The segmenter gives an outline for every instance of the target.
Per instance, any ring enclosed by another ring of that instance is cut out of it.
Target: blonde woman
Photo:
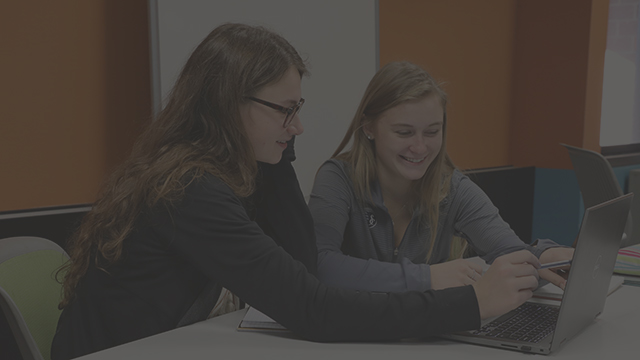
[[[392,62],[381,68],[375,75],[368,86],[347,132],[333,156],[318,171],[310,198],[309,205],[315,223],[318,251],[318,277],[331,286],[374,291],[396,291],[441,289],[473,284],[482,276],[482,267],[476,263],[461,259],[447,262],[454,236],[462,238],[488,263],[492,263],[498,256],[525,249],[539,257],[541,262],[554,261],[572,257],[573,249],[561,247],[549,240],[538,240],[536,246],[527,245],[519,239],[480,188],[454,167],[446,152],[446,114],[447,96],[431,76],[417,65],[407,62]],[[540,276],[563,288],[566,280],[551,270],[542,270]],[[347,151],[343,151],[351,141],[353,146]]]

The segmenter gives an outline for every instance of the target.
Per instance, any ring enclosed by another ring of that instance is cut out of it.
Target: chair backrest
[[[624,194],[609,162],[604,156],[597,152],[561,143],[568,151],[582,196],[585,208],[591,207],[623,195]],[[621,247],[627,246],[632,228],[632,221],[631,214],[629,214],[621,245]]]
[[[13,237],[0,240],[0,305],[12,331],[24,360],[49,360],[51,345],[61,311],[57,307],[60,300],[62,287],[55,279],[55,274],[58,268],[68,260],[68,256],[63,249],[53,242],[42,238],[34,237]]]

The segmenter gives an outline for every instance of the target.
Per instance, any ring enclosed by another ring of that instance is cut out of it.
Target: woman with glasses
[[[260,310],[303,338],[319,341],[387,340],[424,336],[479,327],[480,319],[506,312],[523,302],[537,283],[537,258],[525,251],[502,258],[500,266],[484,275],[489,279],[511,280],[508,287],[495,287],[492,281],[480,281],[472,286],[437,291],[382,294],[329,288],[314,277],[317,259],[313,223],[291,165],[293,137],[304,132],[298,114],[303,103],[300,78],[308,72],[298,52],[282,37],[263,28],[228,23],[213,30],[192,53],[178,78],[166,106],[140,137],[127,161],[108,179],[100,196],[70,243],[71,262],[62,270],[64,295],[60,305],[62,311],[52,348],[52,359],[69,359],[206,319],[211,314],[237,309],[238,299]]]
[[[446,153],[447,120],[446,115],[447,96],[431,76],[417,65],[407,62],[392,62],[381,68],[370,81],[348,130],[331,159],[321,166],[316,176],[309,203],[315,224],[318,250],[318,278],[330,286],[373,291],[396,291],[442,289],[473,284],[482,277],[482,267],[474,262],[461,259],[450,261],[455,237],[469,243],[472,249],[490,264],[500,255],[525,249],[539,257],[541,263],[572,258],[573,249],[561,247],[549,240],[540,240],[535,247],[524,244],[502,219],[491,202],[478,186],[456,169]],[[550,270],[540,270],[540,276],[563,288],[566,280]],[[351,141],[351,149],[342,152]]]

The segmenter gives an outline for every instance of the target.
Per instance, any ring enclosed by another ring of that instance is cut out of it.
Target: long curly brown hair
[[[100,269],[117,261],[122,253],[123,242],[132,230],[140,213],[160,204],[169,204],[180,199],[188,183],[207,173],[217,176],[240,197],[247,197],[254,191],[257,172],[257,162],[240,117],[240,106],[263,87],[279,80],[291,66],[295,67],[302,76],[307,74],[306,66],[295,48],[279,35],[264,28],[238,24],[225,24],[216,28],[197,46],[184,66],[168,99],[166,106],[138,139],[128,159],[116,169],[103,185],[99,198],[85,217],[79,229],[69,240],[70,261],[58,271],[58,275],[63,275],[63,298],[58,307],[63,308],[74,298],[76,287],[93,260]]]

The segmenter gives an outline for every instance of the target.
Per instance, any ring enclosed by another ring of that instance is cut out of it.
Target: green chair
[[[55,279],[55,274],[58,268],[68,260],[68,256],[63,249],[53,242],[42,238],[34,237],[13,237],[0,240],[0,307],[5,316],[17,343],[21,354],[24,360],[49,360],[51,344],[54,336],[61,311],[57,307],[61,297],[62,286]]]

